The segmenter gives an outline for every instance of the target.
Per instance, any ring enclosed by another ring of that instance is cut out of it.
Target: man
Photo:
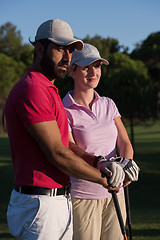
[[[81,50],[83,47],[83,42],[73,37],[72,31],[69,25],[65,22],[59,19],[55,19],[44,22],[38,29],[35,37],[34,48],[34,54],[33,67],[29,69],[26,75],[14,86],[9,95],[5,107],[5,114],[8,134],[10,142],[11,153],[14,169],[15,179],[14,177],[15,188],[12,192],[7,214],[8,223],[11,234],[19,239],[28,240],[41,239],[54,240],[61,239],[72,239],[72,218],[71,205],[69,191],[69,175],[98,183],[108,188],[107,179],[102,177],[98,169],[91,166],[71,151],[68,147],[68,120],[57,89],[54,84],[55,79],[64,77],[69,66],[74,49]],[[88,154],[85,154],[92,165],[96,164],[98,158]],[[120,182],[115,185],[118,186]],[[120,170],[122,169],[117,165]]]

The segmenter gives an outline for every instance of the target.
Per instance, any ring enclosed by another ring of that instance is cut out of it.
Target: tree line
[[[160,32],[150,34],[146,39],[145,38],[142,42],[135,45],[135,49],[130,53],[128,53],[128,48],[119,44],[118,40],[110,37],[104,38],[98,35],[91,38],[88,34],[83,40],[84,42],[92,44],[97,47],[102,57],[107,59],[110,63],[107,68],[102,66],[102,75],[101,80],[96,90],[101,95],[111,97],[116,103],[123,118],[130,123],[131,135],[131,140],[134,146],[134,134],[133,127],[136,122],[140,121],[144,124],[148,119],[152,120],[159,119],[160,101],[159,93],[160,95]],[[8,22],[0,27],[0,113],[1,117],[0,124],[0,132],[3,132],[2,124],[4,103],[9,93],[14,84],[26,73],[28,67],[32,66],[33,52],[33,47],[29,44],[23,44],[21,33],[12,23]],[[64,79],[56,80],[55,84],[59,89],[60,94],[62,98],[67,92],[73,88],[73,81],[68,74]]]

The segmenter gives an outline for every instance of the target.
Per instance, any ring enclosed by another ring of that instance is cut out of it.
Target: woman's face
[[[99,82],[101,75],[101,61],[97,60],[99,61],[96,61],[87,66],[83,67],[79,66],[76,66],[75,70],[73,70],[72,77],[74,78],[75,86],[76,87],[80,90],[81,88],[81,90],[93,88],[93,89],[96,88]]]

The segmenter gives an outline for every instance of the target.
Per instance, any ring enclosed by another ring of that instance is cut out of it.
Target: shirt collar
[[[54,89],[58,94],[59,92],[59,91],[57,87],[46,77],[37,69],[34,67],[30,67],[28,70],[28,74],[30,74],[30,73],[34,75],[38,75],[37,74],[41,76],[38,78],[41,83],[42,84],[46,86],[46,87],[50,87],[54,88]]]
[[[73,105],[82,106],[78,104],[74,101],[74,100],[72,96],[73,90],[69,91],[65,97],[64,97],[62,101],[65,107],[69,107]],[[93,104],[100,98],[99,94],[95,91],[94,90],[95,97],[93,103]]]

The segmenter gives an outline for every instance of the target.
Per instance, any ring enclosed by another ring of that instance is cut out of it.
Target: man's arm
[[[93,155],[88,153],[81,148],[77,145],[76,144],[74,140],[71,132],[69,132],[69,147],[73,152],[84,160],[90,165],[96,167],[97,165],[98,159],[97,157]]]
[[[49,121],[47,122],[43,122],[37,123],[27,128],[28,131],[38,144],[40,148],[45,155],[47,160],[63,172],[74,177],[79,178],[98,183],[102,185],[106,188],[108,188],[107,178],[101,178],[101,174],[98,169],[94,168],[85,162],[82,158],[78,157],[75,153],[66,147],[64,145],[61,140],[61,137],[58,126],[56,121]]]
[[[111,162],[107,162],[105,158],[101,156],[100,157],[101,159],[99,163],[99,159],[95,156],[91,154],[88,153],[76,145],[71,132],[69,132],[69,145],[71,150],[72,148],[72,151],[82,158],[91,165],[98,168],[103,174],[104,176],[108,176],[109,180],[110,186],[116,186],[119,188],[121,183],[123,182],[125,174],[121,166],[116,163]],[[110,188],[109,191],[111,190],[112,191],[114,189]],[[117,191],[118,193],[118,188]]]

